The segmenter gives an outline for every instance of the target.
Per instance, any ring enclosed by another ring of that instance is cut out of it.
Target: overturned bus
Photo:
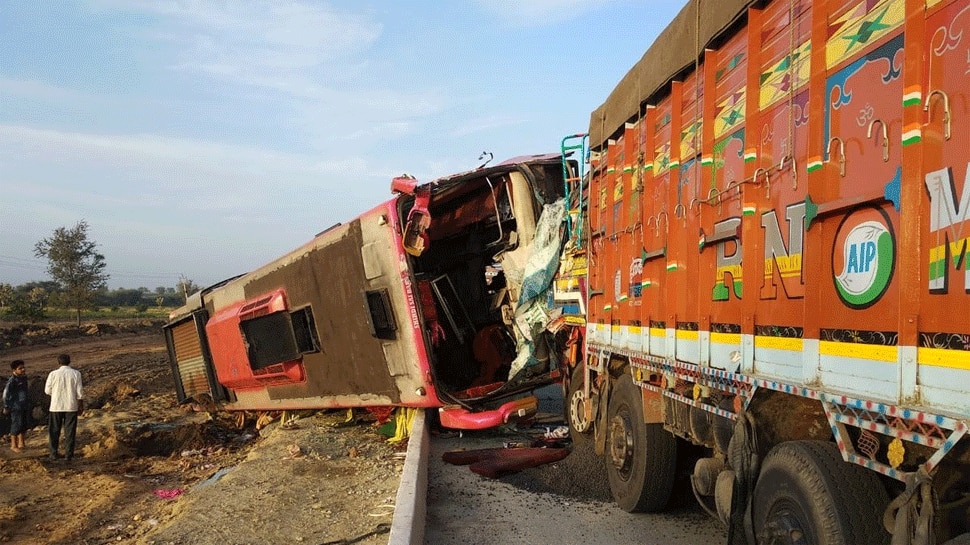
[[[164,330],[179,400],[213,403],[227,410],[269,411],[384,406],[439,408],[442,425],[462,429],[482,429],[533,415],[537,407],[533,389],[557,380],[560,375],[554,336],[549,331],[549,288],[558,263],[562,237],[564,179],[572,175],[558,153],[517,158],[422,184],[407,175],[392,180],[393,198],[349,221],[331,227],[296,249],[255,270],[207,288],[189,297],[186,305],[172,313]]]

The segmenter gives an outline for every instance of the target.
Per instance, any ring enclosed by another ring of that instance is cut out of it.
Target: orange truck
[[[828,545],[970,543],[970,345],[970,0],[690,0],[590,118],[589,133],[563,139],[564,152],[580,150],[589,159],[583,175],[568,176],[567,241],[552,299],[562,313],[555,323],[567,361],[567,412],[573,436],[588,434],[605,461],[615,502],[628,511],[662,511],[678,486],[690,486],[701,505],[727,525],[731,543]]]

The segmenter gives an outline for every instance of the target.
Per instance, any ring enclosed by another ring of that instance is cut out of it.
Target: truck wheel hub
[[[610,462],[617,471],[619,473],[624,476],[628,475],[631,467],[634,453],[634,445],[633,430],[628,418],[621,414],[618,414],[611,419],[609,429],[609,446]]]
[[[590,421],[587,417],[586,408],[589,400],[583,391],[580,389],[573,392],[568,401],[569,405],[569,414],[570,424],[575,431],[582,433],[588,431],[590,427]]]
[[[800,522],[796,516],[789,512],[783,512],[781,513],[776,513],[774,519],[769,522],[760,540],[773,545],[807,545],[808,541],[805,533],[802,529]]]

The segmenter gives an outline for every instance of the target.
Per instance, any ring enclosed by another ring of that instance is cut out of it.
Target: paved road
[[[601,544],[639,543],[671,545],[714,545],[726,543],[726,534],[722,525],[703,512],[687,491],[679,507],[661,515],[629,514],[616,507],[611,500],[602,459],[593,454],[591,444],[575,445],[572,453],[560,462],[526,470],[500,479],[488,479],[473,473],[468,467],[447,464],[442,461],[442,453],[451,450],[496,447],[510,441],[526,441],[529,437],[507,430],[446,435],[432,435],[428,471],[427,517],[425,535],[425,545],[476,544],[486,545]],[[549,407],[550,400],[544,398],[539,410]],[[559,392],[551,389],[543,395],[555,397]]]

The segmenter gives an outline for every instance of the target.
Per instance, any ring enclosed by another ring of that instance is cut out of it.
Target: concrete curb
[[[388,541],[388,545],[415,545],[424,543],[427,503],[428,458],[430,449],[430,441],[425,418],[425,410],[420,409],[415,413],[395,505],[395,509]]]

